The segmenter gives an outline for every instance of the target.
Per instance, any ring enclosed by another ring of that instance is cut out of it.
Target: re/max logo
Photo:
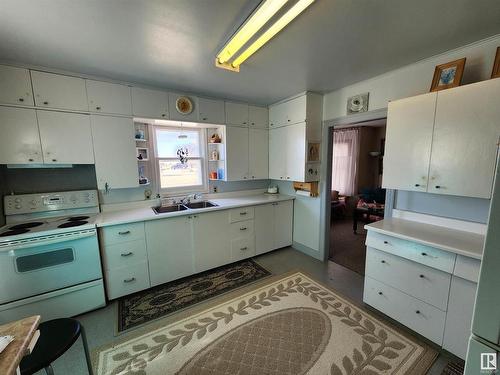
[[[497,369],[497,354],[495,353],[481,353],[481,371],[493,371]]]

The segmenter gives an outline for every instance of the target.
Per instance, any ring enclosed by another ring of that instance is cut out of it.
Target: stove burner
[[[0,237],[10,236],[15,235],[23,234],[29,232],[29,230],[27,229],[16,229],[14,230],[9,230],[4,232],[0,234]]]
[[[9,227],[10,230],[23,229],[27,229],[37,227],[44,224],[42,223],[44,222],[26,222],[28,223],[23,223],[11,226],[12,227]]]
[[[86,221],[68,221],[68,222],[58,225],[58,228],[64,228],[80,226],[89,223]]]
[[[67,218],[67,221],[72,222],[76,221],[80,221],[85,220],[89,218],[89,216],[73,216],[75,217],[71,217]]]

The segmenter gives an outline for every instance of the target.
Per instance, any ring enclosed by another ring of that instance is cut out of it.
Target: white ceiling
[[[214,56],[227,36],[255,4],[255,0],[0,0],[0,60],[36,65],[209,95],[267,104],[305,90],[324,92],[333,90],[453,48],[500,33],[500,0],[318,0],[275,38],[242,65],[240,74],[214,68]]]

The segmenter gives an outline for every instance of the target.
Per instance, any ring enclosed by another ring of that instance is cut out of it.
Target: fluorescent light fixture
[[[224,64],[234,56],[252,37],[256,33],[265,25],[288,0],[264,0],[262,4],[257,9],[235,34],[218,54],[217,57],[217,62],[220,64]]]
[[[315,0],[300,0],[292,7],[267,30],[234,60],[231,64],[234,68],[238,68],[242,63],[258,50],[289,23],[308,7]]]

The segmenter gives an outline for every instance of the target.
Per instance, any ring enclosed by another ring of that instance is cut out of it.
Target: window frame
[[[153,153],[154,165],[155,183],[157,187],[158,194],[163,197],[194,193],[208,193],[209,188],[208,185],[207,169],[208,171],[206,130],[198,127],[191,127],[170,125],[166,126],[162,125],[152,125],[152,131]],[[169,161],[178,161],[178,158],[170,157],[158,157],[157,130],[165,130],[167,129],[178,131],[196,131],[199,133],[200,147],[200,156],[194,157],[189,157],[189,160],[201,160],[202,185],[179,186],[171,188],[161,188],[160,161],[164,160]]]

